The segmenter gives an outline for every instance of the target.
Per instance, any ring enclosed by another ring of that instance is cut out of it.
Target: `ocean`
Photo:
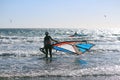
[[[0,32],[0,80],[120,80],[120,29],[80,29],[70,29],[64,28],[66,29],[60,28],[8,28],[2,29],[1,27]],[[52,38],[59,41],[59,42],[63,41],[82,40],[87,40],[88,43],[92,43],[96,45],[93,47],[87,52],[81,55],[73,55],[66,53],[58,51],[53,50],[52,52],[53,56],[53,60],[47,60],[42,57],[46,56],[41,52],[39,50],[40,47],[43,47],[43,40],[46,31],[48,31]],[[82,36],[77,36],[71,37],[69,37],[75,33],[76,32]]]

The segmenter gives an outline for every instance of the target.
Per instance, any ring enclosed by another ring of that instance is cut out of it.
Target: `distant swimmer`
[[[76,32],[72,35],[68,37],[71,37],[78,36],[80,35]]]
[[[77,31],[76,33],[75,31],[74,35],[78,35]]]

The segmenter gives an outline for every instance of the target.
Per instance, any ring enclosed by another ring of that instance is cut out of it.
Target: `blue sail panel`
[[[91,44],[88,44],[85,43],[81,44],[77,44],[76,47],[89,50],[89,49],[95,45]]]
[[[88,50],[82,48],[78,48],[78,49],[80,52],[84,53]]]

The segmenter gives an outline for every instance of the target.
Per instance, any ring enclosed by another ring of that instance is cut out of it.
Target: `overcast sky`
[[[120,0],[0,0],[0,28],[35,28],[33,27],[40,28],[80,28],[97,28],[104,27],[102,28],[120,27]]]

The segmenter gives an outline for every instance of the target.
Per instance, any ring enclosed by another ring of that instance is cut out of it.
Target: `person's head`
[[[45,31],[45,35],[48,35],[50,33],[46,32]]]

